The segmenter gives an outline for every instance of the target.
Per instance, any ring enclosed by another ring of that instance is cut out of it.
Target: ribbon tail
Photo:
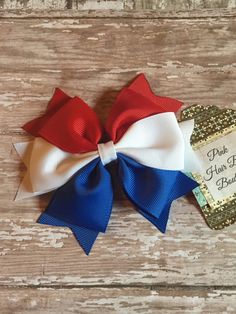
[[[110,174],[103,165],[100,160],[100,158],[96,158],[77,172],[67,183],[56,191],[46,210],[39,218],[38,222],[42,224],[48,224],[54,226],[61,226],[70,228],[86,254],[88,255],[100,231],[101,232],[105,233],[109,220],[111,212],[113,200],[113,192]]]
[[[26,166],[28,165],[32,151],[33,145],[33,141],[29,141],[25,142],[21,142],[13,144],[14,147],[16,151]]]
[[[170,210],[171,204],[168,204],[163,210],[159,217],[157,218],[154,216],[140,209],[138,209],[138,210],[142,216],[146,218],[149,221],[157,228],[163,233],[165,233],[169,217]]]
[[[180,171],[166,170],[162,170],[144,166],[130,158],[122,154],[118,153],[119,161],[119,172],[122,182],[124,190],[128,197],[137,208],[139,212],[162,232],[165,232],[168,220],[170,208],[171,205],[174,200],[188,193],[198,186],[198,183]]]
[[[70,228],[76,239],[79,243],[86,254],[87,256],[90,252],[97,237],[99,233],[99,232],[85,228],[81,227],[68,223],[65,222],[46,213],[42,213],[40,217],[38,218],[37,222],[41,224],[55,226],[62,227],[66,227]]]
[[[170,199],[172,199],[172,201],[187,194],[200,185],[194,180],[190,177],[184,173],[180,171],[177,171],[177,175],[170,195]]]
[[[183,173],[179,171],[174,184],[175,188],[173,189],[171,194],[170,197],[172,200],[171,202],[166,204],[158,218],[154,216],[149,214],[149,213],[139,209],[139,212],[148,220],[154,225],[163,233],[165,233],[169,217],[170,210],[172,201],[182,196],[183,196],[183,190],[185,194],[186,194],[190,192],[198,186],[198,183]],[[184,191],[183,188],[184,185],[185,189]]]

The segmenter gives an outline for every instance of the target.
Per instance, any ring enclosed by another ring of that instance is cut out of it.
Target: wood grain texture
[[[147,9],[155,11],[161,11],[192,10],[196,9],[219,8],[236,8],[236,0],[206,0],[208,1],[200,0],[140,0],[61,0],[57,1],[53,0],[0,0],[0,8],[8,10],[11,9],[35,9],[39,10],[50,9],[56,10],[61,9],[90,10],[105,10],[109,9],[118,10],[145,10]]]
[[[225,8],[210,9],[198,10],[187,10],[173,11],[163,10],[159,11],[149,10],[113,10],[109,9],[101,10],[54,10],[52,9],[48,10],[44,9],[40,10],[30,9],[16,9],[6,10],[0,8],[0,19],[7,19],[11,18],[20,19],[40,18],[51,19],[88,19],[95,18],[112,19],[113,21],[121,18],[124,19],[130,19],[134,20],[145,19],[157,20],[168,19],[181,19],[206,18],[226,18],[230,19],[236,17],[236,8],[225,9]]]
[[[22,124],[43,111],[54,87],[58,86],[63,88],[72,95],[79,95],[95,109],[103,120],[108,113],[110,107],[119,89],[138,73],[145,72],[152,85],[155,92],[164,95],[168,95],[183,100],[186,104],[198,102],[206,104],[214,104],[226,106],[234,106],[235,102],[236,54],[236,22],[235,17],[229,20],[225,18],[218,19],[178,20],[132,20],[120,19],[115,21],[111,20],[90,19],[74,20],[69,19],[51,20],[35,19],[23,20],[13,19],[9,22],[4,19],[0,21],[0,26],[3,31],[0,34],[1,45],[0,50],[0,88],[2,92],[0,96],[1,116],[0,132],[6,134],[14,132],[18,133]]]
[[[56,228],[35,224],[37,218],[49,200],[49,195],[16,202],[12,201],[25,169],[11,144],[29,138],[20,128],[22,124],[43,112],[55,86],[59,86],[72,95],[79,95],[93,107],[99,116],[104,121],[119,90],[138,73],[145,72],[155,92],[181,99],[186,105],[194,103],[213,104],[235,108],[236,100],[235,80],[236,76],[236,10],[208,10],[200,12],[168,13],[158,14],[138,12],[134,14],[113,11],[110,18],[107,12],[68,13],[59,11],[51,12],[2,11],[0,21],[0,186],[0,303],[1,313],[94,313],[99,308],[106,313],[196,313],[235,313],[236,264],[235,260],[236,234],[235,225],[218,232],[208,228],[193,198],[181,198],[173,204],[167,233],[163,235],[140,216],[117,187],[112,217],[106,234],[99,237],[90,256],[86,257],[69,231],[64,228]]]
[[[186,289],[176,290],[161,288],[156,289],[134,288],[112,288],[114,289],[102,288],[78,289],[79,288],[67,289],[51,289],[44,288],[30,289],[1,289],[0,294],[1,314],[20,314],[24,313],[43,314],[48,313],[71,314],[75,313],[86,314],[95,314],[101,307],[103,314],[112,314],[116,313],[121,314],[127,313],[132,314],[142,313],[149,314],[153,314],[160,313],[165,314],[169,313],[174,314],[186,314],[235,313],[236,309],[235,300],[236,294],[236,290],[231,290],[225,291],[214,289]]]
[[[189,10],[200,9],[215,8],[213,9],[220,8],[231,8],[236,7],[236,1],[234,0],[205,0],[174,0],[176,1],[170,0],[164,0],[166,1],[158,0],[135,0],[133,1],[134,7],[135,9],[144,10],[142,9],[161,10],[167,10],[171,11],[182,10]]]
[[[0,0],[0,8],[3,9],[7,10],[12,9],[30,9],[39,10],[48,9],[46,10],[52,9],[56,10],[61,9],[66,9],[68,1],[66,0]]]

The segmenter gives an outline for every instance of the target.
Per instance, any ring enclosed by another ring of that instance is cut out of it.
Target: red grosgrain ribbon
[[[102,131],[100,123],[95,113],[83,100],[78,97],[69,97],[61,90],[57,88],[49,104],[46,112],[42,117],[34,119],[23,126],[23,129],[35,137],[40,136],[47,141],[65,151],[72,153],[83,153],[95,150],[102,136]],[[144,74],[140,74],[129,86],[122,89],[117,98],[112,108],[106,124],[106,130],[113,142],[116,143],[124,134],[129,127],[137,121],[152,115],[165,112],[177,112],[182,104],[180,101],[170,98],[157,96],[153,94]]]

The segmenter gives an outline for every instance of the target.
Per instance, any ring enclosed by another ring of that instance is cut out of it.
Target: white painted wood
[[[47,313],[51,314],[66,313],[70,314],[74,313],[95,314],[100,310],[105,314],[112,314],[116,313],[121,314],[134,314],[138,313],[153,314],[160,313],[167,314],[186,314],[235,313],[236,308],[235,303],[236,290],[228,290],[224,291],[217,289],[182,289],[177,290],[161,288],[148,289],[135,287],[137,288],[100,288],[80,289],[76,288],[70,289],[64,289],[44,288],[34,289],[30,288],[24,289],[1,289],[0,294],[1,314],[20,314],[24,313],[43,314]]]

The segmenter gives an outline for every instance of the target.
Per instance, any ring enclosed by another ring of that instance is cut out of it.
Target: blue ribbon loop
[[[44,213],[39,217],[38,222],[42,224],[46,224],[56,226],[65,226],[70,228],[87,255],[88,255],[100,231],[105,232],[110,218],[113,200],[113,190],[110,173],[98,157],[82,168],[64,185],[55,192],[52,199]],[[186,194],[199,185],[196,182],[181,172],[180,171],[162,170],[145,166],[118,152],[118,173],[119,179],[127,196],[145,218],[157,227],[161,232],[165,232],[170,208],[172,201]]]

